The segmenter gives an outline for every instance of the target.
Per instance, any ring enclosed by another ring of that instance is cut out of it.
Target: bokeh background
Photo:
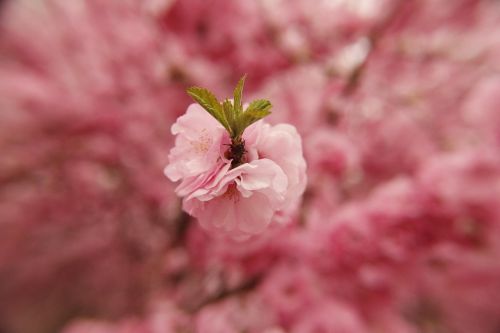
[[[489,0],[1,0],[0,9],[0,333],[205,333],[499,333],[500,329],[500,1]],[[244,98],[268,98],[274,106],[269,122],[294,124],[302,136],[309,181],[298,215],[249,241],[235,242],[208,234],[182,212],[172,184],[162,175],[173,140],[169,127],[191,102],[184,89],[192,85],[207,87],[223,98],[231,95],[233,86],[244,73],[248,74]]]

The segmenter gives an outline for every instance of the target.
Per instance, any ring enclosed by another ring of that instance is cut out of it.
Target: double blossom
[[[261,120],[255,122],[246,128],[242,135],[245,150],[242,160],[238,165],[234,165],[229,150],[231,139],[225,128],[198,104],[193,104],[188,107],[186,114],[180,117],[172,127],[172,134],[176,135],[175,145],[169,153],[169,163],[165,169],[166,176],[173,181],[181,181],[176,190],[177,195],[183,198],[183,209],[190,215],[196,218],[205,229],[230,236],[235,239],[244,239],[263,232],[277,213],[286,216],[293,212],[305,188],[306,182],[306,165],[302,152],[301,139],[294,126],[286,124],[272,126]]]

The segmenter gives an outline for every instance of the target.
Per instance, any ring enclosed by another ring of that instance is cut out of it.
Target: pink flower
[[[148,311],[140,317],[135,315],[126,315],[115,321],[111,321],[103,319],[91,318],[77,318],[69,322],[61,331],[63,333],[152,333],[175,332],[182,332],[191,331],[191,327],[189,317],[172,303],[164,300],[160,300],[153,303]]]
[[[250,293],[247,295],[241,295],[238,297],[231,297],[221,302],[207,305],[196,314],[194,320],[196,332],[205,333],[231,333],[238,332],[261,333],[273,332],[273,324],[276,320],[273,311],[267,307],[261,296],[257,293]]]
[[[204,228],[239,239],[244,239],[263,232],[278,211],[291,214],[305,188],[306,180],[305,169],[306,165],[302,153],[301,139],[293,126],[283,124],[272,126],[260,121],[247,128],[243,134],[246,152],[243,164],[233,167],[230,160],[226,158],[229,141],[228,135],[223,127],[203,109],[199,105],[193,104],[188,109],[185,115],[181,116],[172,127],[172,133],[177,135],[175,146],[169,154],[169,164],[165,169],[165,174],[173,181],[182,180],[175,193],[183,197],[183,209],[197,219]]]
[[[186,114],[180,117],[175,124],[171,127],[172,134],[176,135],[175,147],[170,151],[169,158],[170,163],[165,169],[165,173],[173,182],[182,179],[186,180],[193,176],[197,176],[215,168],[220,156],[220,150],[221,142],[225,129],[198,104],[193,104],[188,107]]]
[[[330,301],[318,304],[317,307],[310,308],[303,312],[295,325],[294,324],[291,332],[296,333],[332,332],[341,333],[347,333],[356,332],[358,333],[369,332],[363,320],[356,310],[356,309],[351,306],[335,301]]]

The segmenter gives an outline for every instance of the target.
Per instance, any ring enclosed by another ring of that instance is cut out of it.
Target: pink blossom
[[[74,320],[64,327],[61,333],[163,333],[170,332],[191,331],[191,326],[186,315],[172,304],[171,302],[163,300],[155,303],[144,317],[134,316],[126,316],[115,322],[102,320],[90,319],[84,319],[82,318]]]
[[[101,333],[226,332],[271,333],[345,332],[432,333],[492,333],[500,329],[500,204],[500,77],[500,2],[491,0],[420,1],[392,0],[263,0],[249,1],[205,0],[0,0],[0,331],[12,333],[87,332]],[[189,106],[185,89],[190,85],[208,87],[218,95],[226,95],[237,77],[248,72],[247,96],[269,99],[275,112],[244,131],[246,155],[232,165],[227,151],[232,139],[221,125],[197,105]],[[165,174],[177,183],[177,190],[161,173],[168,160],[165,147],[173,147]],[[306,180],[302,142],[308,167]]]
[[[165,174],[173,181],[184,180],[183,185],[187,180],[202,174],[206,174],[215,169],[221,156],[221,143],[225,129],[198,104],[191,104],[187,110],[185,115],[181,116],[172,127],[172,134],[176,136],[175,147],[170,151],[169,158],[170,163],[165,169]]]
[[[165,174],[173,181],[182,180],[176,191],[178,195],[183,196],[183,209],[198,220],[204,228],[241,239],[263,232],[278,211],[292,212],[306,187],[305,162],[302,156],[301,140],[293,126],[283,124],[272,126],[260,121],[247,128],[243,135],[246,152],[246,162],[233,168],[230,161],[225,156],[228,144],[228,136],[221,125],[199,106],[191,105],[184,116],[180,117],[172,127],[172,133],[177,135],[175,147],[171,151],[169,157],[170,164],[165,168]]]
[[[219,303],[207,306],[198,313],[195,319],[196,332],[205,333],[229,333],[238,332],[261,333],[272,332],[271,329],[276,320],[272,311],[269,311],[259,294],[254,293],[238,297],[233,297]]]
[[[292,327],[291,332],[294,333],[314,333],[318,332],[353,333],[353,332],[360,333],[370,332],[360,315],[354,307],[333,301],[328,301],[323,303],[319,303],[313,308],[308,309],[301,314],[301,318],[297,320],[297,323]]]

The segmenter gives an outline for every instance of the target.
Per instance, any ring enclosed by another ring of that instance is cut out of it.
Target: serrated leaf
[[[210,114],[217,120],[229,131],[232,131],[228,122],[225,116],[222,105],[219,102],[213,93],[212,93],[207,89],[199,87],[192,87],[187,89],[187,93],[198,103]]]
[[[233,136],[236,121],[233,104],[232,104],[230,100],[226,99],[223,103],[222,106],[225,117],[228,123],[229,127],[228,131],[231,137]]]
[[[272,104],[267,100],[263,99],[259,99],[251,102],[247,109],[246,108],[245,112],[256,110],[263,111],[267,111],[269,115],[270,113],[269,109],[270,110],[272,106]]]
[[[217,100],[216,96],[207,89],[199,87],[191,87],[186,92],[220,123],[224,126],[231,138],[232,145],[236,142],[242,142],[241,136],[246,128],[252,124],[270,114],[271,104],[268,100],[262,99],[256,100],[250,103],[249,107],[243,112],[242,96],[246,75],[244,75],[239,81],[234,90],[234,101],[227,99],[221,103]]]
[[[237,120],[236,130],[235,133],[236,137],[241,136],[246,128],[255,122],[265,117],[271,113],[270,110],[272,108],[272,104],[267,100],[260,99],[254,101],[250,103],[249,107],[243,112]]]
[[[242,118],[244,119],[243,123],[244,123],[246,127],[259,120],[265,117],[271,113],[269,110],[272,106],[270,105],[264,109],[251,109],[247,110],[243,113]]]
[[[239,81],[236,87],[235,87],[233,95],[234,95],[234,106],[235,116],[237,119],[239,115],[243,112],[242,99],[242,94],[246,77],[246,73]]]

